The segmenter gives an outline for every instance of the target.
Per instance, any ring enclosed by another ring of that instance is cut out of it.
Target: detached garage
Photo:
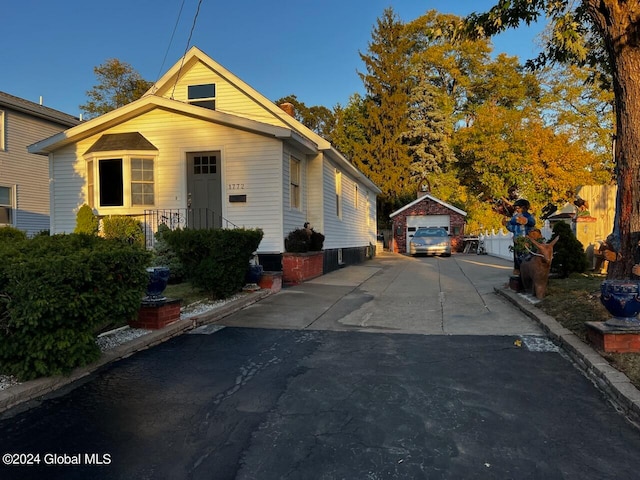
[[[403,253],[408,252],[409,241],[418,227],[442,227],[452,235],[452,248],[455,252],[462,249],[465,220],[467,213],[426,193],[421,193],[420,197],[390,215],[393,225],[394,252]]]

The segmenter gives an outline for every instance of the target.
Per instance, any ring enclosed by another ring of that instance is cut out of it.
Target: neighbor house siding
[[[6,136],[5,149],[0,151],[0,186],[11,187],[16,201],[13,213],[13,225],[31,235],[49,229],[49,170],[47,158],[39,155],[27,153],[27,146],[45,137],[53,135],[63,130],[63,126],[0,106],[0,110],[4,111],[4,118],[6,129]]]

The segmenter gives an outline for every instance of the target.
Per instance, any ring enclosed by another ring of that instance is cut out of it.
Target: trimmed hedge
[[[310,235],[307,230],[303,228],[290,231],[284,241],[286,252],[295,253],[303,253],[311,251],[322,251],[325,236],[322,234],[313,230],[312,230]]]
[[[208,292],[212,299],[225,298],[241,290],[245,283],[245,278],[249,265],[249,261],[261,242],[264,232],[260,229],[225,229],[203,230],[178,229],[171,231],[164,231],[162,237],[176,254],[184,267],[186,276],[193,286]]]
[[[134,218],[123,215],[110,215],[102,219],[103,235],[105,239],[114,239],[126,242],[130,244],[136,244],[143,247],[145,240],[143,227],[141,221]]]
[[[100,356],[100,352],[95,342],[95,329],[107,319],[124,323],[136,314],[148,280],[147,266],[150,260],[150,253],[143,249],[117,241],[84,234],[72,234],[49,237],[39,236],[27,241],[0,243],[0,372],[12,374],[23,380],[46,376],[69,373],[73,368],[89,364]]]

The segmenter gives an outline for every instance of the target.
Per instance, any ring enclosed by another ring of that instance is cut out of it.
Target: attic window
[[[204,84],[200,85],[188,85],[188,103],[213,110],[215,110],[215,84]]]

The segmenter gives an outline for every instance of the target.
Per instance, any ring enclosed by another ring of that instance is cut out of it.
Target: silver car
[[[419,227],[416,231],[409,245],[410,249],[409,253],[412,255],[425,254],[429,254],[447,256],[451,256],[451,239],[448,233],[444,228],[436,227]]]

